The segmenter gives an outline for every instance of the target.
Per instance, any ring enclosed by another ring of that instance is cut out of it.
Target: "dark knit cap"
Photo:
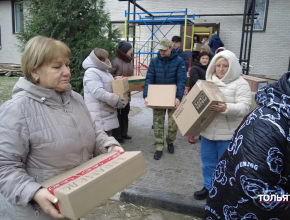
[[[132,47],[132,46],[129,42],[125,41],[121,41],[118,46],[118,47],[122,52],[126,54]]]
[[[200,59],[202,56],[206,56],[210,57],[209,53],[208,53],[205,51],[201,52],[200,52],[197,58],[198,61],[200,61]]]
[[[172,39],[172,41],[179,42],[181,42],[181,37],[179,36],[173,36]]]

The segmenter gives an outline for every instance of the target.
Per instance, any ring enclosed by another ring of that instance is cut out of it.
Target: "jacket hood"
[[[290,119],[290,71],[286,73],[278,80],[278,82],[271,84],[259,90],[256,95],[256,101],[258,105],[267,107],[272,109],[283,115],[287,118]]]
[[[162,61],[169,59],[167,60],[171,60],[174,59],[177,55],[178,57],[177,51],[173,48],[170,56],[168,57],[161,57],[160,53],[159,51],[157,55],[159,59],[164,60]]]
[[[215,34],[212,38],[216,40],[220,40],[220,37],[216,35]]]
[[[94,53],[94,51],[91,51],[90,55],[83,61],[82,65],[84,69],[92,68],[96,68],[102,70],[102,71],[106,71],[110,69],[112,66],[111,67],[111,63],[109,60],[109,64],[107,64],[99,60]]]
[[[12,94],[12,98],[15,98],[23,96],[28,97],[38,102],[43,103],[50,106],[60,106],[68,104],[70,101],[71,92],[71,88],[70,88],[65,91],[60,93],[55,91],[55,90],[43,88],[36,85],[27,80],[23,77],[20,77],[18,81],[16,83],[13,89]]]
[[[223,78],[219,80],[225,84],[227,84],[239,78],[241,74],[242,70],[242,69],[234,53],[228,50],[226,50],[219,53],[213,57],[212,61],[211,61],[206,73],[206,80],[213,81],[213,79],[217,80],[217,77],[215,73],[215,65],[217,60],[221,57],[222,57],[226,58],[229,64],[229,67],[227,72]]]

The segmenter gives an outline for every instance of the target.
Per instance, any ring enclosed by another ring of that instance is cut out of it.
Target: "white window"
[[[21,28],[24,26],[24,22],[23,9],[23,1],[15,1],[14,4],[14,33],[19,33]]]

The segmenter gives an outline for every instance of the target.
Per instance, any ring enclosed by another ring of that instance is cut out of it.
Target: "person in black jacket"
[[[210,56],[208,52],[203,51],[198,55],[197,60],[194,60],[193,65],[190,71],[190,81],[189,92],[191,89],[195,84],[198,80],[205,80],[206,71],[209,63]],[[196,143],[195,142],[194,136],[189,136],[188,138],[188,142],[192,144]]]
[[[205,80],[206,71],[208,66],[209,60],[209,56],[210,56],[207,52],[203,51],[204,52],[201,52],[197,58],[198,59],[193,62],[193,65],[190,71],[190,91],[195,84],[198,80]]]
[[[186,72],[188,71],[189,65],[189,61],[188,56],[181,48],[181,37],[179,36],[173,36],[172,41],[172,49],[173,47],[176,51],[178,55],[179,56],[184,60],[186,68]]]
[[[289,201],[290,185],[290,98],[290,72],[286,72],[278,82],[267,86],[259,90],[256,95],[256,101],[259,106],[247,116],[236,130],[229,147],[217,164],[211,183],[204,219],[208,220],[217,219],[228,219],[281,220],[290,218],[290,205]]]

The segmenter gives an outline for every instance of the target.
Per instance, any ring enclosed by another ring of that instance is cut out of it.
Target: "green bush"
[[[70,48],[72,52],[71,64],[70,65],[72,76],[71,83],[74,90],[82,94],[83,85],[82,81],[84,72],[82,65],[83,61],[93,48],[98,47],[106,49],[109,53],[111,59],[115,54],[115,49],[120,36],[118,30],[111,24],[109,15],[105,9],[105,0],[30,0],[25,2],[25,25],[18,35],[19,45],[22,50],[28,40],[37,35],[45,36],[60,40],[66,43]]]

